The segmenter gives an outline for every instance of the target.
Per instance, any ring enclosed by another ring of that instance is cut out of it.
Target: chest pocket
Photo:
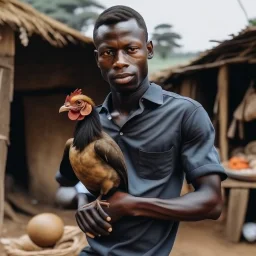
[[[146,151],[139,150],[138,168],[138,175],[142,178],[152,180],[156,180],[161,179],[165,177],[172,172],[173,162],[172,156],[173,146],[170,150],[162,152],[144,152]]]

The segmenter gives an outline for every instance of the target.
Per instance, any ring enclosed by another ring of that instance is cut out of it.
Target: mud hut
[[[76,88],[80,88],[94,99],[96,103],[100,103],[108,92],[108,87],[102,80],[94,58],[92,39],[84,36],[79,32],[37,11],[30,6],[15,0],[0,0],[0,191],[0,230],[3,217],[4,187],[5,173],[13,176],[15,180],[27,188],[36,199],[52,203],[57,186],[54,177],[59,166],[65,142],[73,133],[74,124],[68,121],[67,116],[58,114],[58,109],[63,102],[67,94]]]
[[[227,160],[232,150],[237,147],[246,145],[251,141],[256,139],[255,133],[256,125],[255,119],[251,117],[246,120],[241,115],[245,114],[241,109],[241,105],[245,101],[245,94],[250,104],[250,110],[255,113],[255,107],[253,101],[249,98],[253,98],[253,93],[250,89],[251,87],[255,88],[256,80],[256,27],[248,27],[236,35],[232,35],[230,39],[218,43],[217,46],[203,53],[197,58],[186,65],[168,69],[152,74],[151,80],[162,85],[164,88],[195,99],[201,103],[207,111],[216,128],[216,144],[220,150],[220,156],[223,161]],[[235,121],[242,121],[244,130],[241,135],[238,128],[233,126]],[[250,90],[250,96],[247,95]],[[239,118],[240,114],[240,120],[234,119]]]

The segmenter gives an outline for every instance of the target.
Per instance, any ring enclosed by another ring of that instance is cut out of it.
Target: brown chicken
[[[93,203],[98,210],[102,205],[106,206],[110,205],[106,201],[101,201],[102,196],[107,194],[111,191],[118,189],[125,191],[128,190],[127,172],[124,157],[119,147],[113,139],[102,130],[99,115],[92,100],[87,96],[82,94],[82,91],[77,89],[67,97],[63,106],[58,110],[61,112],[68,111],[68,117],[72,120],[78,120],[74,134],[74,138],[67,141],[63,157],[70,157],[62,162],[70,164],[74,172],[77,177],[91,193],[99,195]]]

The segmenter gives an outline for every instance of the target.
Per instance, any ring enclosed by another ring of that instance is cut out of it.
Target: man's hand
[[[106,207],[103,208],[106,213],[111,217],[111,223],[113,223],[120,219],[124,216],[127,216],[132,215],[133,205],[135,203],[135,199],[137,199],[129,194],[123,192],[117,191],[112,196],[108,198],[107,202],[111,204],[110,205],[108,208]]]
[[[80,194],[78,199],[78,203],[79,207],[75,215],[77,223],[80,229],[90,237],[93,238],[96,236],[106,235],[105,236],[109,235],[112,230],[112,226],[111,225],[107,220],[111,220],[108,214],[106,213],[102,210],[101,209],[97,210],[94,204],[88,204],[87,196],[84,194]]]

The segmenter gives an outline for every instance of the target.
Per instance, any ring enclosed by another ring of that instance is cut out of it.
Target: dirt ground
[[[241,242],[237,244],[231,243],[225,239],[224,228],[224,223],[222,219],[217,221],[184,222],[180,226],[180,227],[174,247],[171,256],[241,256],[239,255],[248,256],[256,256],[256,244],[250,244],[246,242]],[[6,218],[4,222],[3,232],[2,237],[18,237],[25,233],[27,223],[30,217],[19,214],[19,218],[23,221],[20,225]],[[61,216],[66,225],[76,225],[74,217],[74,211],[69,210],[62,211],[55,209],[51,209],[51,212],[54,212]],[[5,256],[2,245],[0,245],[0,256]]]

